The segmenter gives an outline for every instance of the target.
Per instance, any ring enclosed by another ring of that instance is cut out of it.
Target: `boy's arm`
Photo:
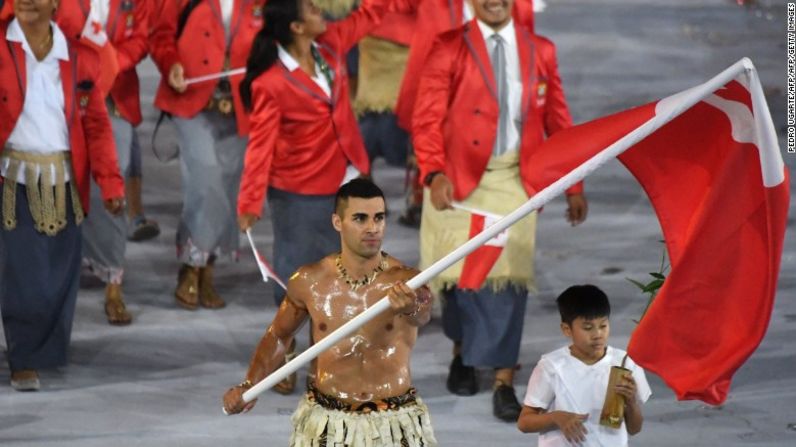
[[[625,397],[625,423],[628,434],[634,435],[640,432],[643,424],[643,416],[640,403],[638,398],[637,385],[632,373],[626,373],[623,381],[616,385],[616,392]]]
[[[643,416],[640,403],[635,399],[630,400],[626,400],[625,407],[625,418],[626,428],[629,435],[635,435],[641,431],[643,422]]]
[[[559,429],[568,441],[574,443],[584,442],[587,431],[582,422],[588,418],[588,414],[578,414],[561,411],[546,412],[541,408],[532,407],[525,405],[522,410],[517,423],[518,429],[525,433],[535,433]]]

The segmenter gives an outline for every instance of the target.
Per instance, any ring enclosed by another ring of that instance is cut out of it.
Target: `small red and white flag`
[[[114,47],[110,42],[97,12],[92,6],[88,14],[81,36],[81,41],[96,50],[99,56],[101,70],[97,85],[101,92],[106,96],[110,91],[119,72],[118,56]]]
[[[283,290],[287,291],[287,287],[284,282],[280,279],[266,259],[260,253],[257,249],[251,234],[251,229],[248,229],[246,232],[251,248],[260,271],[263,278],[263,282],[268,282],[271,277]]]
[[[489,273],[497,261],[508,240],[508,229],[506,229],[467,256],[464,263],[457,287],[461,289],[467,289],[478,290],[482,287]],[[471,239],[502,218],[503,216],[469,207],[455,202],[452,207],[471,213],[471,220],[469,238]]]
[[[745,58],[706,83],[646,105],[588,122],[556,133],[528,158],[528,165],[534,167],[533,187],[538,191],[551,184],[550,195],[561,194],[561,189],[583,178],[607,160],[617,156],[636,178],[650,199],[660,223],[671,263],[671,271],[655,300],[632,335],[627,351],[636,363],[661,376],[680,399],[698,399],[711,404],[720,404],[726,399],[733,374],[750,357],[764,337],[771,315],[776,291],[789,205],[789,174],[783,162],[773,124],[757,73],[751,61]]]

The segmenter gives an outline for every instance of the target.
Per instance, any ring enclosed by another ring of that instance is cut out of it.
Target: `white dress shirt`
[[[278,55],[280,60],[290,72],[300,68],[299,64],[292,55],[279,44],[277,44],[278,48]],[[322,72],[317,62],[315,65],[315,72],[313,76],[310,76],[313,81],[324,91],[327,96],[331,97],[331,89],[328,81]]]
[[[506,59],[506,70],[508,90],[509,123],[507,132],[506,152],[517,150],[520,143],[521,109],[523,89],[516,36],[512,20],[497,32],[481,21],[476,20],[485,41],[488,53],[490,56],[496,44],[490,37],[497,33],[503,39]],[[487,65],[487,69],[492,70],[491,65]],[[488,64],[490,59],[483,63]]]
[[[30,47],[18,22],[15,18],[7,28],[6,39],[11,42],[20,42],[25,53],[26,67],[26,90],[22,111],[5,145],[18,151],[46,154],[58,152],[69,151],[69,132],[65,116],[64,97],[59,61],[69,61],[69,54],[66,39],[55,23],[51,22],[53,34],[53,42],[51,50],[42,61],[38,61]],[[3,158],[0,162],[0,174],[5,177],[7,173],[9,159]],[[23,184],[27,181],[37,181],[41,172],[36,173],[36,179],[24,179],[24,166],[21,167],[19,182]],[[70,169],[66,169],[67,177],[68,181]]]
[[[220,0],[220,4],[223,23],[228,33],[230,28],[233,11],[235,0]]]

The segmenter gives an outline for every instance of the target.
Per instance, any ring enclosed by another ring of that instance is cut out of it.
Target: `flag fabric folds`
[[[711,404],[720,404],[726,399],[733,374],[751,356],[764,337],[773,308],[789,204],[789,176],[783,162],[774,128],[756,71],[750,61],[745,58],[709,82],[653,103],[618,113],[556,133],[533,156],[530,165],[538,167],[534,188],[538,191],[565,176],[576,182],[604,161],[602,155],[615,156],[631,171],[651,200],[662,229],[672,269],[655,300],[632,335],[627,352],[637,363],[660,376],[675,392],[679,399],[698,399]]]
[[[272,267],[267,261],[265,257],[261,255],[254,242],[251,229],[247,229],[246,234],[251,248],[264,282],[268,282],[269,278],[275,281],[283,290],[287,291],[287,287],[283,281],[281,280]]]
[[[508,230],[505,230],[468,255],[465,259],[459,281],[457,287],[461,289],[466,289],[479,290],[483,285],[489,273],[494,265],[497,261],[505,246],[508,239]],[[471,218],[469,238],[472,238],[496,222],[503,217],[476,210],[468,210],[471,214]]]

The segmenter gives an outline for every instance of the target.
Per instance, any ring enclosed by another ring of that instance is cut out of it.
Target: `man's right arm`
[[[294,279],[289,282],[287,294],[271,324],[261,339],[251,360],[244,382],[228,390],[223,399],[225,411],[230,414],[234,414],[250,410],[254,405],[255,400],[247,404],[242,401],[242,394],[252,386],[262,380],[278,368],[284,360],[287,351],[295,335],[307,319],[309,314],[300,292],[300,285],[296,284],[300,279]],[[291,292],[296,298],[291,299]]]

